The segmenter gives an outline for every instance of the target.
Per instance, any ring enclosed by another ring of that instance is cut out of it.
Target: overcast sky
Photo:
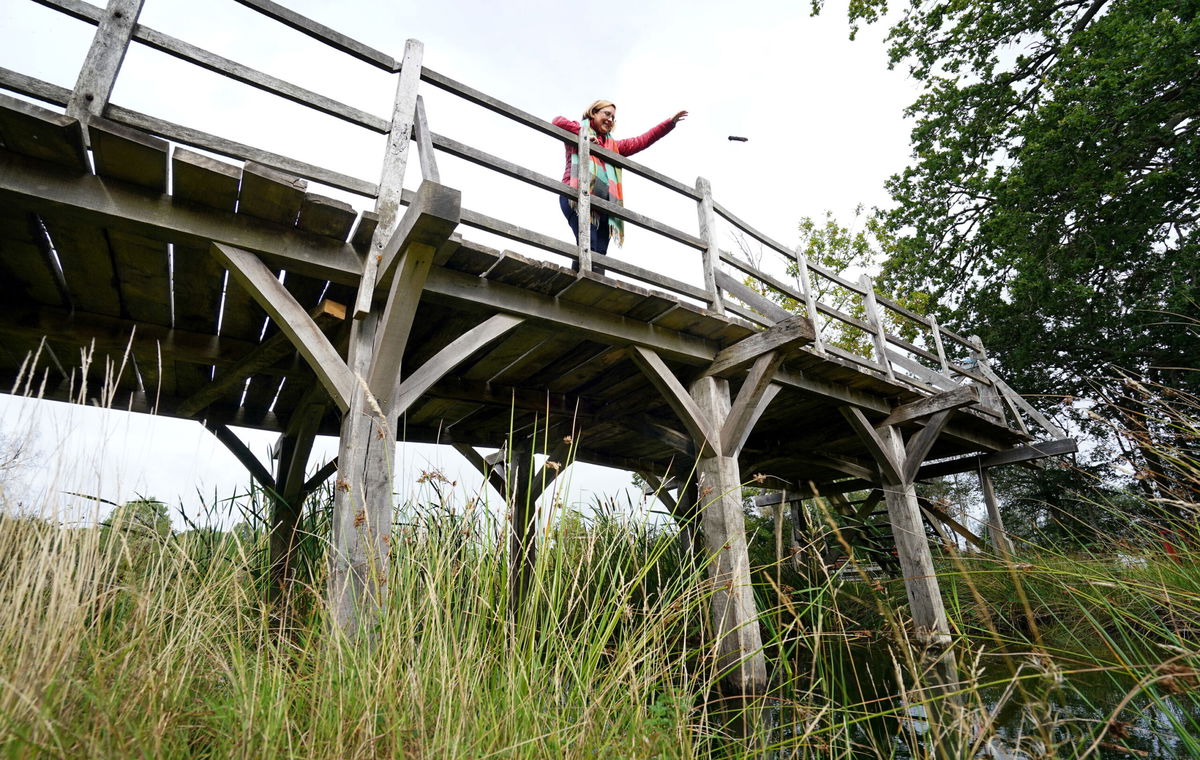
[[[881,28],[868,28],[848,42],[844,7],[832,2],[821,18],[809,18],[807,2],[660,2],[575,4],[564,2],[414,2],[285,0],[284,5],[399,59],[407,37],[423,41],[425,66],[547,120],[559,114],[577,119],[587,103],[602,97],[617,102],[617,137],[635,135],[684,108],[691,113],[675,132],[636,159],[685,183],[706,176],[718,202],[781,243],[795,245],[798,219],[829,211],[848,222],[856,205],[886,204],[883,180],[903,167],[909,154],[904,110],[917,92],[902,71],[888,71]],[[79,491],[117,502],[148,494],[189,509],[245,490],[249,475],[198,423],[26,402],[0,396],[0,431],[38,453],[9,495],[31,504],[61,505],[64,491]],[[377,182],[384,139],[134,45],[111,102]],[[390,116],[396,78],[326,48],[229,0],[146,0],[141,23],[385,118]],[[0,65],[71,88],[95,28],[25,0],[0,0]],[[424,85],[431,129],[557,178],[564,164],[561,145]],[[462,190],[465,206],[565,240],[569,234],[554,196],[442,157],[442,182]],[[420,470],[438,467],[458,483],[463,500],[477,491],[479,481],[454,451],[402,444],[399,491],[411,497]],[[683,279],[699,281],[699,258],[642,230],[630,230],[621,257]],[[642,180],[628,178],[627,206],[689,231],[696,228],[694,205]],[[579,467],[569,481],[568,502],[589,502],[595,494],[618,495],[630,478],[601,468]],[[253,450],[264,457],[273,436],[241,430]],[[461,230],[468,239],[524,250],[469,230]],[[312,466],[336,449],[332,440],[319,444]],[[367,200],[312,186],[365,209]],[[421,181],[414,157],[405,180],[411,188]],[[749,142],[729,142],[728,135],[746,136]]]

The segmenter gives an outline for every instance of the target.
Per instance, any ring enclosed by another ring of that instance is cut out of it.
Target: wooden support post
[[[329,554],[328,600],[333,628],[353,638],[374,618],[385,599],[393,509],[392,473],[395,464],[396,432],[365,382],[373,370],[376,335],[380,327],[380,312],[372,309],[379,267],[384,249],[396,231],[423,56],[423,45],[417,40],[407,40],[402,62],[376,207],[378,222],[360,280],[349,344],[348,369],[356,381],[342,423],[335,490],[332,545]]]
[[[66,114],[84,123],[94,116],[102,116],[107,105],[117,77],[130,43],[144,0],[110,0],[101,18],[66,108]]]
[[[506,473],[506,498],[509,515],[509,594],[510,613],[515,618],[526,601],[536,565],[537,539],[537,517],[536,498],[532,497],[530,486],[532,475],[533,455],[523,445],[509,446]]]
[[[419,95],[416,100],[416,105],[414,127],[414,135],[418,143],[419,157],[423,179],[436,183],[440,183],[440,176],[425,111],[423,100]]]
[[[272,594],[277,602],[284,600],[295,576],[295,553],[297,537],[304,502],[309,492],[306,488],[305,471],[321,421],[327,411],[329,402],[320,386],[314,383],[295,408],[286,431],[281,434],[277,444],[278,456],[276,464],[275,487],[272,497],[271,531],[269,540]]]
[[[718,653],[718,666],[733,689],[739,693],[755,693],[766,686],[766,667],[751,580],[741,496],[742,483],[737,456],[741,452],[719,451],[701,457],[697,465],[698,503],[708,556],[709,577],[713,587],[712,601]],[[728,380],[704,375],[694,381],[690,389],[691,397],[712,426],[723,425],[729,415],[731,404]]]
[[[951,377],[951,374],[941,335],[941,330],[937,320],[936,315],[930,313],[929,318],[933,343],[936,350],[942,374],[947,378]]]
[[[987,510],[989,527],[988,534],[993,549],[1002,557],[1011,557],[1013,553],[1013,546],[1004,525],[994,490],[993,482],[988,468],[981,466],[978,470],[980,482]]]
[[[914,482],[921,463],[946,423],[952,410],[942,409],[933,413],[923,428],[906,443],[899,427],[894,425],[873,426],[858,408],[843,407],[842,412],[876,461],[903,574],[914,627],[913,638],[921,650],[927,682],[922,684],[932,697],[929,714],[932,742],[939,757],[958,757],[957,729],[959,703],[953,695],[957,687],[957,668],[949,628]]]
[[[708,295],[710,309],[718,314],[725,314],[725,309],[716,276],[719,253],[716,230],[716,218],[710,183],[706,178],[697,177],[695,188],[702,198],[698,201],[699,237],[708,244],[702,254],[704,285]]]

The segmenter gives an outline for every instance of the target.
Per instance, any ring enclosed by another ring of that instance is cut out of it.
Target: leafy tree
[[[1197,387],[1200,333],[1179,324],[1180,315],[1194,314],[1200,301],[1200,260],[1196,232],[1200,209],[1200,22],[1197,3],[1156,0],[1025,0],[933,2],[913,0],[887,36],[892,65],[905,64],[924,90],[908,112],[915,120],[912,165],[887,183],[896,205],[880,219],[896,241],[883,273],[895,290],[933,293],[946,322],[980,334],[1020,388],[1047,393],[1083,395],[1097,369],[1114,364],[1165,385]],[[849,5],[852,27],[883,18],[888,0],[857,0]]]
[[[105,526],[107,530],[123,532],[131,537],[143,537],[163,539],[173,534],[167,504],[152,498],[139,498],[127,502],[114,509]]]

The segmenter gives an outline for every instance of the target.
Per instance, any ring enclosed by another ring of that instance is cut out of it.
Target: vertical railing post
[[[380,217],[374,236],[370,254],[366,259],[354,311],[354,319],[361,320],[370,312],[382,249],[389,238],[399,218],[404,176],[416,112],[416,104],[423,58],[423,42],[410,38],[406,42],[395,96],[391,129],[388,136],[375,211]]]
[[[819,354],[826,354],[816,298],[812,289],[809,275],[807,257],[798,247],[795,255],[801,292],[804,298],[806,310],[813,327],[814,333],[813,348]]]
[[[591,209],[590,174],[591,173],[590,142],[587,132],[588,127],[586,120],[580,123],[580,130],[578,138],[578,192],[576,202],[578,225],[577,245],[578,251],[578,272],[592,272],[592,253],[590,245],[592,213]]]
[[[878,361],[882,364],[889,379],[894,380],[895,376],[887,351],[886,333],[878,307],[873,285],[873,280],[869,275],[863,274],[860,279],[860,284],[864,289],[864,299],[865,313],[868,322],[873,328],[873,340]]]
[[[93,116],[102,116],[107,105],[131,40],[144,0],[110,0],[98,26],[67,105],[65,113],[85,123]]]
[[[987,384],[980,387],[980,405],[999,412],[1003,418],[1003,410],[1000,391],[984,370],[987,362],[987,355],[981,340],[978,335],[971,335],[968,339],[972,346],[972,355],[978,366],[978,373],[987,379]]]
[[[716,271],[719,260],[719,252],[716,236],[716,221],[710,183],[706,178],[697,177],[695,187],[700,196],[698,203],[699,237],[705,241],[706,247],[702,255],[705,290],[707,291],[710,309],[718,314],[724,314],[725,310],[722,300],[722,296],[716,281]]]
[[[939,324],[935,315],[930,314],[929,317],[933,340],[941,368],[942,373],[948,378],[951,378],[951,373],[941,337],[941,333]]]

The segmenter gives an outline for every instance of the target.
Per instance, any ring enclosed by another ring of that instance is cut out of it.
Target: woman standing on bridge
[[[675,125],[689,114],[686,110],[681,111],[637,137],[617,140],[611,136],[615,123],[616,105],[606,100],[598,100],[586,109],[582,118],[582,124],[591,142],[623,156],[629,156],[647,148],[674,129]],[[607,164],[593,153],[589,167],[583,173],[589,183],[592,195],[623,206],[622,169]],[[615,236],[619,246],[623,241],[623,220],[594,209],[591,215],[591,250],[596,254],[605,255],[611,238]],[[567,162],[563,182],[574,188],[579,188],[580,170],[577,145],[565,144]],[[560,205],[574,235],[578,240],[578,216],[574,200],[562,195]],[[559,117],[553,118],[554,125],[576,134],[580,133],[581,123]],[[594,267],[594,271],[603,275],[603,267]]]

